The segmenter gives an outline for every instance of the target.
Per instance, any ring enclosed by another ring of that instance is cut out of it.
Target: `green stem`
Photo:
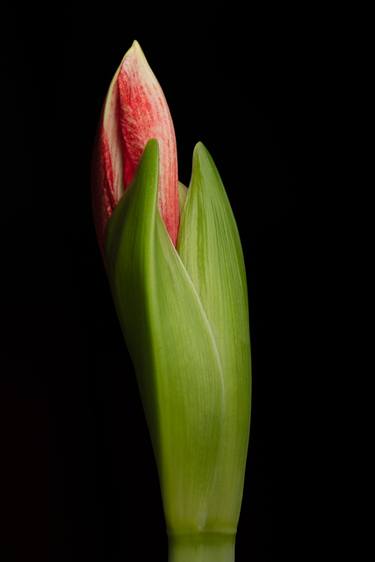
[[[186,534],[169,536],[169,555],[168,562],[234,562],[235,558],[235,535],[219,533],[198,533],[196,534]]]

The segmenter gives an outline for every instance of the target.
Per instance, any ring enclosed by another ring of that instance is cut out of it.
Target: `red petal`
[[[124,182],[126,187],[132,179],[144,149],[149,139],[154,138],[158,140],[160,157],[158,203],[161,214],[173,243],[176,244],[179,220],[177,154],[175,134],[172,120],[167,103],[162,90],[145,57],[138,43],[135,41],[122,62],[118,78],[118,87],[120,98],[120,124],[123,142],[124,158]]]
[[[104,250],[106,224],[124,191],[123,178],[123,153],[121,135],[119,124],[119,99],[117,83],[119,68],[113,78],[107,94],[102,113],[98,135],[93,157],[92,182],[94,219],[99,243],[102,251]]]
[[[176,142],[172,119],[162,89],[148,64],[138,43],[135,41],[125,56],[113,79],[106,98],[98,140],[94,183],[94,211],[99,241],[103,244],[106,223],[126,188],[132,180],[146,144],[152,138],[158,139],[160,160],[159,167],[159,182],[158,201],[160,212],[173,243],[176,244],[179,222],[177,157]]]

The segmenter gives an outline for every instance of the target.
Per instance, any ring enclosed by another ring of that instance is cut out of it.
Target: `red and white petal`
[[[179,223],[178,186],[177,153],[175,134],[172,120],[167,103],[161,88],[146,59],[138,43],[135,40],[132,46],[125,55],[112,81],[107,94],[102,114],[94,156],[93,171],[93,202],[94,216],[99,243],[103,251],[107,223],[114,209],[133,178],[147,142],[153,138],[158,140],[160,157],[159,170],[158,203],[160,212],[172,241],[176,245]]]
[[[119,95],[117,82],[120,67],[113,78],[108,91],[103,108],[96,146],[94,151],[92,180],[94,217],[99,243],[103,251],[104,248],[106,224],[124,192],[123,169],[123,153],[121,135],[119,124]]]
[[[121,136],[123,144],[124,178],[125,188],[131,182],[147,142],[152,138],[158,139],[160,160],[159,173],[158,200],[160,212],[173,243],[176,244],[179,222],[177,156],[176,141],[173,123],[164,94],[143,53],[138,43],[135,40],[132,46],[125,56],[120,67],[117,82],[120,102],[119,109]]]

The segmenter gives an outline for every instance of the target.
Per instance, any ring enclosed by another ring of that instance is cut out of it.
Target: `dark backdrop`
[[[92,146],[103,99],[112,76],[134,38],[138,39],[164,90],[174,119],[178,145],[180,179],[188,184],[194,143],[202,139],[215,158],[235,213],[244,249],[249,289],[253,367],[253,401],[250,447],[237,547],[237,561],[303,560],[323,541],[330,528],[330,504],[323,492],[330,480],[323,423],[327,394],[322,284],[326,271],[322,253],[327,179],[324,171],[329,152],[332,69],[323,15],[268,11],[263,14],[238,10],[234,5],[206,14],[201,6],[180,6],[164,13],[160,6],[132,8],[108,2],[81,15],[73,10],[14,14],[9,23],[11,31],[2,50],[2,119],[5,143],[2,191],[3,324],[1,397],[2,470],[0,559],[4,560],[75,561],[166,560],[166,539],[156,471],[131,363],[121,335],[95,237],[91,212],[89,176]]]

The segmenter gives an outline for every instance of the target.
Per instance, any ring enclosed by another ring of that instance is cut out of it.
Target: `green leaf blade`
[[[156,141],[150,141],[145,150],[136,178],[110,219],[107,235],[106,252],[113,295],[122,329],[135,366],[140,390],[157,460],[168,531],[172,534],[200,532],[206,528],[209,515],[209,503],[215,484],[218,454],[222,430],[224,397],[222,365],[211,327],[194,286],[170,239],[157,209],[158,149]]]
[[[214,162],[205,147],[199,142],[194,151],[192,177],[181,219],[177,249],[197,291],[210,323],[217,345],[223,370],[224,398],[223,424],[217,463],[216,481],[210,503],[210,514],[208,526],[214,528],[236,526],[240,510],[249,434],[251,399],[251,367],[246,274],[239,234],[227,196]]]

